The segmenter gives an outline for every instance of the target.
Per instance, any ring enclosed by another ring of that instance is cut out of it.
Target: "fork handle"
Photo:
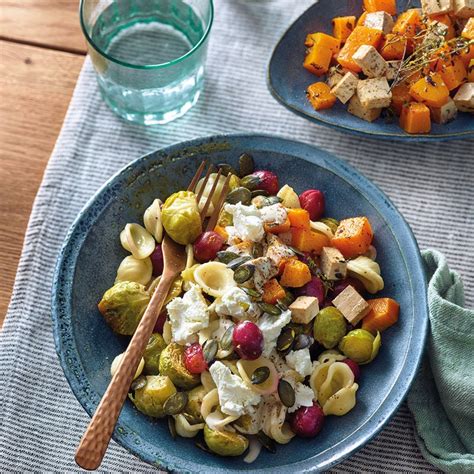
[[[99,467],[109,443],[115,426],[143,353],[153,331],[157,319],[175,276],[171,274],[163,274],[161,279],[143,316],[131,340],[119,366],[97,408],[80,442],[75,455],[75,461],[81,467],[88,470],[93,470]]]

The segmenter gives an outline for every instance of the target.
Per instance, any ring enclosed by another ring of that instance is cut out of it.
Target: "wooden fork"
[[[176,277],[185,267],[186,257],[185,248],[165,235],[162,244],[164,267],[161,279],[119,365],[84,434],[76,451],[75,458],[76,463],[84,469],[93,470],[98,468],[104,456],[117,421],[139,363],[153,330],[171,285]],[[212,230],[216,225],[220,209],[226,197],[230,178],[230,173],[226,179],[213,212],[206,226],[206,230]],[[215,191],[221,173],[220,169],[200,214],[203,222]],[[188,187],[188,191],[195,191],[199,179],[207,163],[203,161],[197,171]],[[203,184],[198,191],[197,198],[199,203],[211,173],[211,166],[206,173]]]

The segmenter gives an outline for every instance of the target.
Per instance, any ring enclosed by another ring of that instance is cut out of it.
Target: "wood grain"
[[[31,207],[46,165],[61,127],[84,57],[77,55],[2,41],[0,41],[0,145],[0,249],[0,326],[3,321],[9,300]]]
[[[3,39],[34,45],[39,45],[49,48],[84,54],[86,50],[86,43],[81,31],[79,19],[79,0],[0,0],[0,34]]]

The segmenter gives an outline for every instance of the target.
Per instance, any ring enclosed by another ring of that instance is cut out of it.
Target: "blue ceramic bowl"
[[[270,61],[268,71],[268,84],[270,91],[275,98],[290,110],[304,117],[323,125],[351,133],[373,136],[374,138],[410,141],[414,142],[459,139],[474,137],[474,121],[471,114],[459,113],[457,119],[445,125],[441,125],[433,123],[431,133],[424,135],[411,135],[406,133],[399,126],[397,117],[393,123],[387,123],[382,117],[371,123],[367,122],[348,113],[345,106],[339,102],[331,109],[319,111],[315,111],[307,99],[305,92],[309,84],[325,79],[319,78],[305,70],[302,65],[305,52],[304,41],[308,33],[321,32],[332,34],[332,17],[354,15],[358,17],[362,12],[362,0],[319,0],[296,20],[285,33],[275,48]],[[397,0],[398,11],[420,5],[419,0]]]
[[[96,306],[105,290],[113,284],[117,267],[126,253],[120,245],[119,234],[127,222],[141,222],[144,209],[157,197],[163,199],[173,192],[186,187],[201,160],[205,158],[215,163],[229,162],[235,166],[241,152],[251,152],[259,169],[270,169],[280,177],[281,184],[288,181],[299,193],[308,188],[318,188],[325,192],[328,216],[339,218],[361,215],[368,216],[374,229],[378,258],[386,284],[383,295],[389,295],[400,302],[401,310],[399,323],[384,333],[381,351],[373,363],[363,367],[357,405],[346,417],[328,417],[322,431],[316,439],[295,439],[287,445],[279,446],[276,455],[265,452],[250,466],[240,459],[219,457],[203,452],[195,446],[192,440],[180,438],[174,441],[169,434],[166,421],[148,418],[139,412],[127,400],[114,433],[114,439],[128,450],[148,463],[174,471],[185,472],[305,472],[326,469],[339,462],[364,445],[383,427],[403,400],[416,372],[423,348],[427,326],[426,284],[418,247],[409,226],[383,192],[346,163],[312,146],[269,136],[237,135],[205,138],[178,144],[150,154],[133,162],[108,181],[83,209],[70,230],[60,254],[54,279],[52,311],[56,349],[65,374],[74,393],[89,415],[93,413],[110,380],[109,367],[114,357],[125,349],[128,339],[114,334],[104,321]]]

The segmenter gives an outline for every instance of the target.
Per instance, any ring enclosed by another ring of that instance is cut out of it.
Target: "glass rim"
[[[169,67],[182,62],[200,48],[207,38],[212,26],[214,18],[214,9],[213,0],[208,0],[210,5],[210,15],[208,23],[203,35],[200,39],[187,53],[172,60],[163,63],[147,65],[140,65],[128,63],[115,58],[107,53],[97,46],[88,33],[85,24],[83,15],[84,5],[87,0],[80,0],[79,12],[81,28],[88,44],[92,46],[94,50],[107,59],[115,63],[125,67],[142,70],[153,69],[159,69]]]

